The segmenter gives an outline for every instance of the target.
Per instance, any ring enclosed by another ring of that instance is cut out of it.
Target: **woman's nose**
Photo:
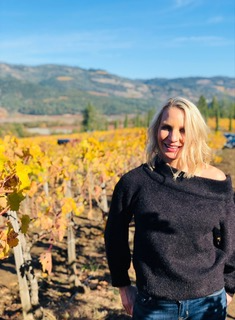
[[[179,140],[180,138],[180,133],[176,130],[172,130],[169,135],[170,140],[173,142],[175,142]]]

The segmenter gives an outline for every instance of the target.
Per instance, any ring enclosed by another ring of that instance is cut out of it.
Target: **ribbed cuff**
[[[111,275],[112,281],[112,286],[116,287],[120,287],[129,286],[131,283],[128,273],[125,273],[120,276],[120,274],[117,276]]]

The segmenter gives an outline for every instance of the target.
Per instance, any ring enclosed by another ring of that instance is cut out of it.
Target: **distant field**
[[[80,120],[81,122],[82,116],[81,114],[73,115],[69,114],[59,115],[31,115],[17,114],[14,114],[10,115],[0,116],[0,123],[18,123],[37,122],[53,122],[62,121],[62,119],[64,123],[71,124],[76,120]]]
[[[29,134],[40,135],[47,135],[59,133],[64,134],[68,134],[73,132],[77,132],[81,131],[82,114],[78,114],[50,115],[35,115],[13,114],[0,114],[0,125],[9,123],[13,124],[16,123],[24,125]],[[119,127],[122,128],[124,121],[125,117],[124,113],[119,115],[110,115],[106,117],[110,128],[113,130],[115,121],[119,121]],[[229,119],[220,119],[220,131],[225,132],[229,132]],[[215,119],[211,117],[208,121],[208,125],[213,131],[215,128]],[[233,119],[232,124],[232,132],[235,132],[235,119]],[[134,114],[129,114],[128,117],[129,120],[133,119],[136,115]],[[133,124],[128,124],[131,126]]]

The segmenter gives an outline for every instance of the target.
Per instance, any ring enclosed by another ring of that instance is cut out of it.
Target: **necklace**
[[[183,172],[178,170],[175,172],[173,171],[172,167],[168,164],[166,165],[168,165],[173,176],[173,180],[176,181],[178,177],[182,176]]]

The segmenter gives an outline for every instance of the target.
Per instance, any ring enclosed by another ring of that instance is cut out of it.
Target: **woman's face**
[[[164,111],[162,117],[160,125],[158,131],[158,142],[160,150],[160,154],[164,161],[174,167],[176,167],[178,159],[179,159],[181,151],[184,145],[185,137],[185,115],[183,110],[176,107],[170,107]]]

